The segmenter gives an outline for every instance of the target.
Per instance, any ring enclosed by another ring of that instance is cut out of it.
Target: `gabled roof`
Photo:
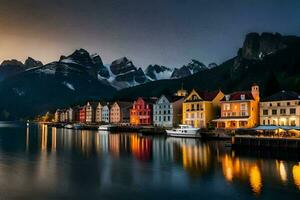
[[[194,89],[195,90],[192,90],[192,92],[191,91],[185,101],[186,102],[192,102],[195,100],[187,100],[187,99],[193,91],[194,91],[198,94],[203,101],[213,101],[216,97],[219,94],[220,90],[212,91],[213,92],[206,91],[202,91]],[[198,99],[197,101],[199,101]]]
[[[291,91],[283,91],[285,90],[281,91],[270,96],[263,99],[262,102],[274,101],[278,101],[295,100],[300,100],[300,96],[297,92]]]
[[[230,98],[227,101],[236,101],[247,100],[245,101],[250,100],[254,100],[254,98],[251,92],[249,91],[237,91],[239,92],[235,92],[230,94],[225,95],[224,98],[220,101],[226,101],[226,97],[227,96]],[[242,99],[242,95],[245,95],[245,99]]]
[[[180,96],[166,95],[162,94],[164,95],[161,95],[161,97],[158,99],[157,99],[156,103],[158,103],[158,102],[162,97],[163,96],[167,98],[166,99],[170,102],[168,103],[172,103],[184,98],[185,97]]]
[[[159,98],[155,97],[138,97],[136,101],[140,98],[144,100],[142,101],[144,101],[148,104],[154,104],[157,100]]]

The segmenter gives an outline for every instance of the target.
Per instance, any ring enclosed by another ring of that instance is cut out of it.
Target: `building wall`
[[[132,109],[130,109],[130,124],[135,125],[151,125],[152,121],[152,107],[151,105],[146,103],[142,98],[139,98],[135,101],[134,101]]]
[[[121,113],[119,105],[116,103],[114,103],[111,108],[110,111],[110,122],[113,123],[120,123],[121,121]]]
[[[153,124],[156,126],[168,127],[172,127],[173,125],[173,106],[164,95],[157,101],[157,103],[153,105]]]
[[[82,108],[80,108],[79,115],[79,120],[81,123],[85,123],[86,121],[86,108],[84,107]]]
[[[102,108],[103,108],[101,104],[100,103],[97,105],[96,112],[95,120],[98,124],[99,123],[102,121]]]
[[[260,125],[271,125],[292,126],[300,126],[300,108],[299,101],[297,100],[291,100],[287,101],[281,101],[265,102],[261,102],[260,105]]]
[[[104,107],[103,105],[102,112],[102,121],[107,123],[111,122],[108,120],[110,120],[110,116],[109,112],[110,114],[110,110],[108,106],[109,105],[105,105]]]

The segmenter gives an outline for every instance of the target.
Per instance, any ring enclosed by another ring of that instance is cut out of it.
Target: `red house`
[[[86,121],[86,106],[82,106],[84,107],[80,107],[79,112],[79,120],[81,123],[85,123]]]
[[[152,111],[153,103],[154,103],[156,99],[153,98],[147,99],[139,97],[133,104],[132,109],[130,109],[130,124],[133,125],[151,125],[152,121]]]

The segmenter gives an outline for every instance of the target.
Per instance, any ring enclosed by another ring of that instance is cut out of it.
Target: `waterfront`
[[[6,199],[16,198],[29,199],[51,199],[58,198],[81,199],[94,199],[98,198],[109,199],[209,199],[300,199],[300,160],[294,159],[259,158],[248,153],[244,156],[225,147],[224,142],[204,142],[192,139],[180,139],[161,137],[146,137],[136,134],[109,134],[105,132],[72,130],[52,128],[42,125],[32,125],[28,127],[22,124],[6,123],[0,123],[0,186],[1,198]]]

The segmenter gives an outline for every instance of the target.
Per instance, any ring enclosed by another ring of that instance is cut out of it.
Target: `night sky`
[[[300,0],[157,0],[43,0],[0,0],[0,60],[15,58],[23,61],[26,57],[31,56],[46,63],[59,59],[59,55],[68,55],[78,48],[84,48],[93,53],[99,53],[105,63],[110,63],[115,59],[125,56],[131,59],[138,66],[145,67],[150,64],[160,64],[172,67],[179,67],[187,63],[192,59],[196,59],[208,64],[212,62],[220,63],[236,55],[237,49],[242,45],[246,32],[278,32],[291,35],[300,35]]]

